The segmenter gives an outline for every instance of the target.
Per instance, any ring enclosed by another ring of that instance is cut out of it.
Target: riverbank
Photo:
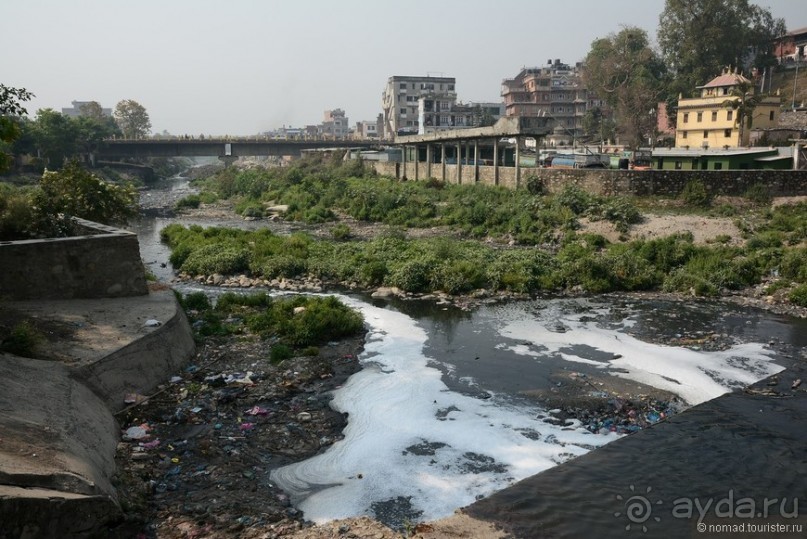
[[[580,234],[596,234],[616,244],[639,240],[658,240],[666,237],[691,234],[694,246],[723,245],[741,247],[746,243],[746,232],[738,224],[744,227],[757,225],[742,224],[740,219],[675,212],[677,201],[669,201],[671,213],[644,213],[642,222],[631,226],[627,232],[619,231],[614,223],[604,220],[593,221],[581,218]],[[397,297],[405,299],[425,299],[451,303],[470,308],[483,302],[522,299],[529,296],[508,290],[492,290],[480,289],[454,296],[441,291],[430,293],[405,292],[393,286],[369,287],[354,280],[323,280],[309,277],[264,279],[242,274],[236,275],[192,275],[180,273],[179,278],[186,281],[193,280],[199,283],[238,287],[265,286],[293,291],[319,291],[323,288],[356,291],[380,297]],[[199,208],[187,209],[176,215],[176,223],[204,221],[214,226],[235,226],[240,222],[243,228],[255,229],[266,228],[285,234],[292,232],[303,232],[322,240],[332,239],[335,227],[346,226],[352,239],[369,241],[389,233],[390,228],[384,224],[360,221],[339,213],[339,221],[312,225],[284,221],[279,213],[266,219],[249,218],[245,220],[234,211],[234,204],[230,201],[219,201],[211,204],[201,204]],[[807,317],[807,307],[794,304],[789,297],[794,285],[772,273],[754,286],[723,288],[715,291],[720,298],[738,304],[762,309],[779,314],[803,318]],[[408,228],[399,231],[409,240],[450,237],[459,238],[458,233],[446,227]],[[678,292],[619,292],[644,297],[652,296],[685,299],[698,296],[694,288]],[[714,201],[715,206],[734,206],[751,212],[748,200],[722,196]],[[806,197],[777,197],[772,201],[771,208],[803,203]],[[481,239],[480,244],[495,246],[496,250],[523,249],[514,242],[493,242],[489,239]],[[581,286],[566,290],[565,295],[586,295]]]
[[[408,533],[410,537],[497,537],[494,527],[460,514],[443,521],[395,531],[367,519],[352,519],[315,527],[304,526],[301,515],[291,508],[287,497],[273,486],[267,475],[271,465],[316,454],[320,449],[311,440],[323,433],[341,433],[345,418],[323,415],[304,408],[312,397],[313,409],[327,408],[327,394],[340,379],[298,357],[292,365],[291,376],[301,375],[302,383],[281,395],[266,389],[289,382],[282,372],[263,366],[260,376],[249,378],[259,387],[243,386],[236,375],[219,388],[205,386],[206,376],[230,375],[255,371],[256,357],[241,347],[246,345],[235,340],[217,344],[219,360],[204,371],[177,373],[181,379],[165,387],[163,404],[158,401],[151,412],[134,413],[128,425],[136,427],[147,424],[155,436],[163,436],[155,446],[155,438],[119,447],[124,490],[133,492],[130,528],[149,537],[292,537],[297,538],[358,537],[396,538]],[[210,275],[201,279],[212,284],[308,291],[331,289],[331,283],[296,280],[254,282],[247,276],[227,277]],[[240,220],[226,205],[216,205],[183,215],[182,219],[229,222]],[[430,300],[472,307],[482,302],[499,302],[517,297],[483,294],[460,297],[433,294]],[[296,440],[298,444],[279,456],[259,455],[253,442],[276,443],[276,438]],[[579,388],[581,396],[593,390],[601,380],[565,379]],[[582,405],[571,400],[556,405],[599,413],[591,402]],[[425,296],[374,289],[378,296],[391,294],[414,300]],[[239,392],[233,402],[218,403],[219,398],[228,394],[214,392],[233,389]],[[352,224],[350,228],[365,231],[369,235],[385,226]],[[306,229],[326,236],[334,224]],[[410,233],[441,236],[446,230],[430,229]],[[702,335],[683,335],[697,345]],[[570,416],[560,414],[549,420],[565,422]],[[206,510],[205,501],[219,505],[215,511]],[[252,225],[261,226],[269,221],[252,221]],[[217,439],[217,430],[230,429]],[[645,401],[657,407],[658,399]],[[224,497],[219,484],[227,485]],[[127,473],[135,480],[128,484]],[[201,500],[186,504],[185,500]],[[353,344],[360,350],[360,341]],[[600,396],[599,404],[607,400]],[[229,492],[239,492],[231,498]]]

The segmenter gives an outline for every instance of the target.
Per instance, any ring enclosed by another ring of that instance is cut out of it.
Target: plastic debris
[[[157,448],[160,444],[161,443],[159,439],[152,440],[154,441],[141,443],[138,445],[144,449],[153,449]]]
[[[248,431],[254,429],[255,425],[252,423],[248,422],[244,422],[239,425],[239,429],[242,431]]]
[[[140,404],[148,398],[143,395],[135,393],[127,393],[124,397],[124,404]]]
[[[270,412],[264,408],[257,405],[246,411],[244,413],[251,416],[266,416]]]
[[[155,319],[148,319],[144,324],[145,327],[159,327],[161,324],[161,322]]]
[[[150,429],[147,424],[141,424],[143,425],[129,427],[124,433],[123,438],[129,440],[140,440],[145,438],[149,436],[148,432]]]

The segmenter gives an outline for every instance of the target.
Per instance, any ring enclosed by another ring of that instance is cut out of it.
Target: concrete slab
[[[49,339],[37,353],[52,360],[23,358],[7,354],[0,355],[0,537],[88,537],[102,533],[104,525],[120,516],[116,493],[111,481],[115,471],[114,457],[121,430],[112,413],[124,407],[125,392],[147,393],[179,369],[194,354],[194,344],[190,327],[172,292],[167,290],[153,291],[150,295],[114,299],[16,302],[2,304],[23,316],[75,326],[65,339]]]
[[[462,510],[473,518],[495,524],[515,538],[564,537],[717,537],[729,532],[741,537],[804,536],[807,524],[807,393],[798,381],[807,379],[807,366],[800,363],[743,391],[733,392],[690,409],[650,428],[619,440],[518,483]]]

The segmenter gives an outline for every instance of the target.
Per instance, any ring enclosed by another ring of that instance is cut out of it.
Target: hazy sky
[[[463,101],[500,101],[501,79],[513,77],[524,66],[542,65],[551,58],[574,64],[585,56],[593,40],[632,24],[646,29],[653,41],[664,0],[402,0],[127,0],[0,0],[0,83],[30,89],[37,97],[26,105],[31,116],[40,108],[67,108],[73,100],[94,100],[111,109],[121,99],[134,99],[148,109],[154,132],[165,130],[175,134],[253,134],[285,125],[301,126],[320,123],[325,109],[344,108],[352,126],[359,120],[373,120],[381,110],[381,93],[390,75],[439,75],[456,77],[458,97]],[[757,4],[770,9],[774,16],[784,18],[789,29],[807,26],[807,3],[803,0],[758,0]]]

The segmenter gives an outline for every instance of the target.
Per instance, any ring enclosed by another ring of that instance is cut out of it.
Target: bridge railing
[[[267,135],[237,136],[221,135],[213,136],[203,135],[181,135],[169,137],[158,135],[130,138],[112,136],[104,140],[108,142],[126,143],[149,142],[175,142],[179,143],[188,142],[196,143],[201,142],[220,143],[247,142],[268,142],[275,141],[296,142],[343,142],[376,143],[383,142],[378,138],[361,138],[346,136],[322,135],[297,135],[289,136]]]

